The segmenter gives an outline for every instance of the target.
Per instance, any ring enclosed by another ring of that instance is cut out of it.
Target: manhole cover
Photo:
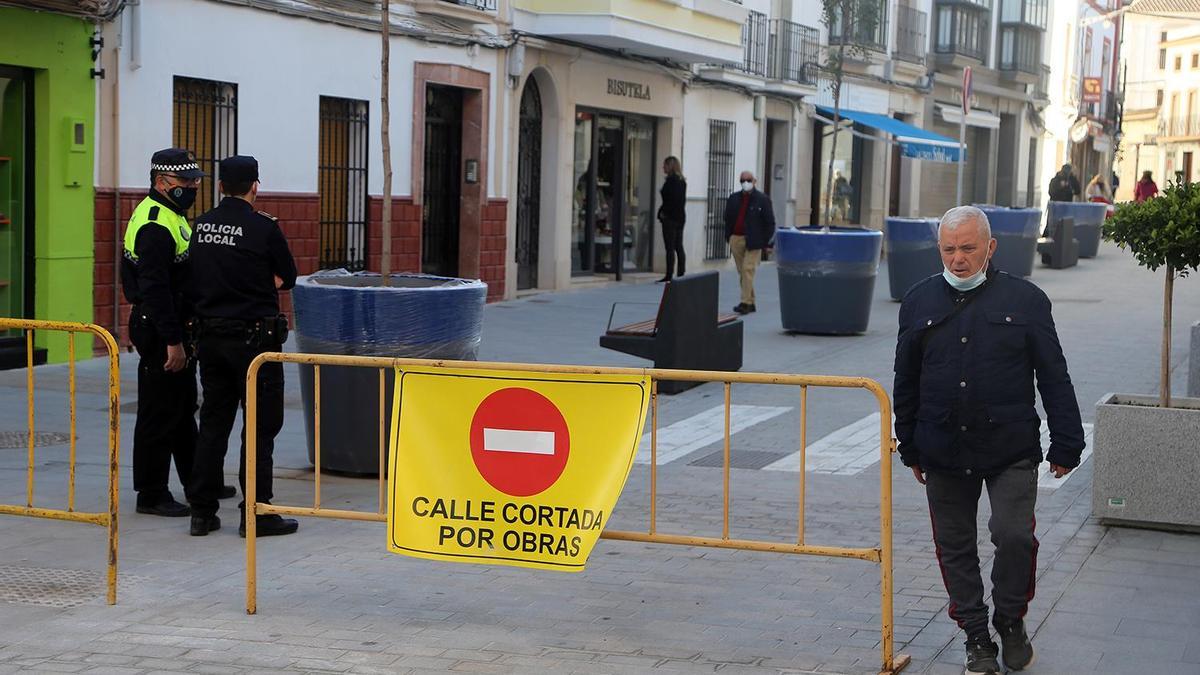
[[[98,572],[5,566],[0,566],[0,602],[59,608],[70,608],[79,606],[104,596],[106,592],[105,574]]]
[[[28,447],[28,431],[0,431],[0,449],[15,449]],[[34,447],[42,447],[68,444],[70,440],[70,435],[62,432],[34,432]]]

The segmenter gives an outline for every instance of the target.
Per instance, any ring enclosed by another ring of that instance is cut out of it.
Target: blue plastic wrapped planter
[[[1074,219],[1074,236],[1079,245],[1079,258],[1093,258],[1097,256],[1102,235],[1102,226],[1107,214],[1107,204],[1092,202],[1068,202],[1050,201],[1047,210],[1047,223],[1052,224],[1063,218],[1070,217]]]
[[[908,289],[928,277],[940,273],[943,267],[937,245],[938,218],[896,218],[885,219],[884,236],[887,254],[887,264],[891,299],[900,301]]]
[[[481,340],[482,316],[488,286],[480,281],[410,274],[391,275],[391,286],[382,287],[380,274],[335,270],[301,277],[292,293],[297,349],[305,353],[466,360],[475,360]],[[350,474],[373,475],[379,472],[379,370],[325,366],[321,368],[321,441],[323,469]],[[300,372],[309,460],[314,461],[313,369],[301,366]],[[385,372],[385,401],[390,400],[394,376]],[[385,424],[390,424],[391,405],[384,405]]]
[[[831,228],[827,230],[815,226],[796,229],[781,229],[776,232],[776,244],[782,325],[785,331],[818,334],[857,334],[867,331],[883,236],[882,232],[855,228]]]
[[[997,240],[997,249],[992,259],[992,264],[998,269],[1023,278],[1032,276],[1040,229],[1041,213],[1040,209],[1024,208],[1010,208],[987,205],[976,205],[988,215],[993,237]]]

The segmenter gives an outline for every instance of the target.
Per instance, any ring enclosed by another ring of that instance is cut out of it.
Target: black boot
[[[998,651],[997,647],[987,635],[969,638],[966,642],[966,655],[964,675],[1001,675],[1000,666],[997,659]]]
[[[210,516],[196,515],[192,515],[189,534],[192,536],[205,536],[210,532],[215,531],[220,529],[220,519],[215,515]]]

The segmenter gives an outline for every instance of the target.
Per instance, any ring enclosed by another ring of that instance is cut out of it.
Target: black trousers
[[[163,369],[168,347],[152,325],[145,322],[135,309],[130,320],[130,339],[139,353],[137,414],[133,440],[133,477],[138,505],[151,506],[171,496],[168,485],[171,462],[173,457],[179,479],[186,491],[193,468],[193,459],[197,433],[195,415],[197,406],[196,370],[193,360],[180,372],[168,372]]]
[[[681,276],[685,274],[686,255],[685,255],[682,237],[684,224],[668,220],[661,220],[666,260],[666,277]],[[676,260],[678,260],[678,272],[674,275]]]
[[[996,474],[985,478],[928,472],[926,488],[938,560],[950,601],[948,614],[970,637],[988,634],[988,615],[978,553],[976,515],[982,487],[986,483],[992,513],[988,525],[995,551],[991,576],[993,587],[992,597],[996,616],[1011,621],[1024,617],[1035,592],[1037,543],[1035,535],[1035,506],[1037,491],[1038,462],[1026,458]]]
[[[248,344],[245,335],[207,334],[201,333],[198,344],[200,379],[203,392],[195,465],[187,496],[194,515],[210,516],[216,514],[219,506],[219,495],[223,485],[223,469],[229,438],[240,406],[243,412],[243,424],[241,436],[239,483],[244,497],[246,488],[245,479],[246,455],[244,418],[246,374],[250,363],[259,353],[279,350],[279,345],[260,346]],[[283,425],[284,385],[282,363],[267,363],[259,370],[258,387],[256,501],[269,503],[272,498],[273,441]]]

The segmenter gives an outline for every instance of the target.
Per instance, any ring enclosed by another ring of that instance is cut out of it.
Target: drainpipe
[[[122,258],[121,214],[120,157],[120,92],[119,85],[121,68],[120,47],[122,40],[120,24],[118,22],[118,35],[113,47],[113,65],[112,69],[113,81],[111,89],[112,104],[111,137],[111,164],[114,190],[113,203],[113,218],[114,222],[113,245],[112,290],[113,295],[112,322],[114,336],[120,343],[120,266]],[[120,14],[115,21],[121,22]]]

